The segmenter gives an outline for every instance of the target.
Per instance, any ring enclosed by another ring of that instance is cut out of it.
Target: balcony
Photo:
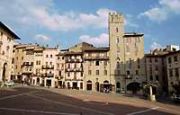
[[[83,72],[83,68],[67,68],[66,67],[65,72]]]
[[[65,81],[83,81],[83,79],[79,79],[75,78],[71,79],[70,77],[69,79],[67,78],[66,77]]]
[[[33,72],[33,71],[29,69],[25,69],[25,67],[22,72],[24,74],[32,74]]]
[[[65,59],[65,62],[68,63],[81,63],[82,61],[82,59]]]
[[[86,56],[85,55],[84,60],[109,60],[109,57],[107,56]]]
[[[33,66],[33,62],[24,62],[22,66]]]
[[[84,80],[76,77],[75,77],[74,78],[70,80],[75,81],[81,81]]]
[[[53,77],[55,75],[52,73],[45,73],[41,75],[44,77]]]
[[[44,65],[43,64],[42,69],[54,69],[54,65]]]

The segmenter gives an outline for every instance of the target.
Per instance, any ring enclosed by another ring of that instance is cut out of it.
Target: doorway
[[[51,80],[46,80],[46,86],[50,87],[51,85]]]
[[[92,90],[92,81],[88,80],[90,81],[87,81],[87,90]]]
[[[121,91],[120,87],[121,88],[120,86],[120,82],[117,82],[116,85],[116,92],[119,93],[120,93],[120,89]]]
[[[71,88],[75,89],[78,89],[77,84],[77,82],[73,82],[73,87]]]

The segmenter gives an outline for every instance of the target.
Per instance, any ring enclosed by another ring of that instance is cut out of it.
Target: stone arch
[[[127,85],[127,89],[128,91],[132,91],[133,95],[134,94],[138,91],[139,91],[141,87],[140,84],[141,83],[136,82],[132,82]]]
[[[109,84],[109,82],[110,81],[106,80],[102,83],[107,84]]]

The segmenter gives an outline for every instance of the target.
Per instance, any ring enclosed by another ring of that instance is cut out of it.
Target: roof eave
[[[14,38],[15,39],[20,39],[20,37],[11,30],[4,24],[0,21],[0,26],[11,34]]]

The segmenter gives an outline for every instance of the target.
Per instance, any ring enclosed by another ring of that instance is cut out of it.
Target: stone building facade
[[[39,46],[38,44],[18,44],[14,46],[14,59],[13,57],[14,63],[14,75],[16,78],[16,80],[35,85],[41,85],[47,87],[52,86],[50,87],[55,87],[55,85],[57,81],[55,78],[56,59],[57,56],[56,56],[59,52],[58,48],[51,48]]]
[[[86,90],[99,91],[103,91],[104,88],[111,88],[110,76],[109,69],[109,47],[100,47],[102,48],[98,48],[88,49],[84,50],[84,56],[83,54],[84,64],[84,89]]]
[[[166,55],[165,61],[167,64],[167,73],[168,85],[168,89],[170,95],[173,91],[174,93],[174,90],[173,85],[177,85],[180,84],[180,50],[172,52],[171,52]]]
[[[96,47],[91,44],[83,42],[75,45],[67,49],[63,50],[59,52],[57,50],[50,48],[38,49],[36,48],[32,49],[24,48],[30,53],[23,58],[27,61],[30,60],[27,67],[32,67],[29,65],[30,63],[33,67],[31,72],[31,76],[33,76],[32,84],[37,85],[37,80],[39,84],[44,83],[44,86],[61,87],[86,90],[98,91],[102,91],[105,89],[112,91],[126,91],[126,87],[131,83],[135,82],[141,85],[145,80],[145,73],[143,60],[144,52],[144,43],[143,34],[139,33],[124,33],[124,18],[122,14],[116,13],[109,13],[109,47]],[[37,77],[37,76],[41,75],[42,80]],[[45,82],[40,82],[43,80]]]
[[[158,93],[164,91],[169,92],[173,91],[172,85],[179,83],[179,74],[180,70],[179,63],[180,59],[179,52],[179,47],[171,45],[164,49],[155,50],[148,54],[144,54],[144,34],[132,32],[133,33],[126,33],[124,30],[124,16],[119,13],[109,13],[108,23],[109,41],[109,46],[105,47],[96,47],[91,44],[84,42],[75,45],[67,49],[61,50],[57,48],[52,48],[40,46],[37,44],[15,44],[15,39],[20,39],[15,33],[10,30],[7,26],[0,22],[0,81],[15,80],[27,82],[33,85],[41,85],[47,87],[53,87],[74,89],[85,90],[98,91],[102,91],[106,90],[116,92],[126,92],[129,86],[133,83],[139,84],[140,87],[144,84],[151,84],[156,85],[157,89],[156,90]]]
[[[57,67],[56,68],[57,63],[56,65],[56,60],[57,58],[56,57],[59,52],[60,51],[56,48],[44,48],[43,53],[42,69],[42,73],[44,80],[44,86],[46,87],[50,86],[51,87],[55,87],[57,83],[57,79],[55,79],[55,71]]]
[[[1,21],[0,24],[0,81],[9,81],[14,78],[12,77],[14,76],[11,76],[13,73],[14,72],[12,67],[13,59],[12,61],[13,55],[12,55],[13,53],[13,46],[15,45],[15,41],[16,39],[20,39],[13,31],[4,24]]]
[[[151,84],[154,88],[153,89],[154,93],[158,95],[162,95],[164,93],[168,94],[168,93],[172,92],[173,88],[172,87],[173,85],[178,83],[179,82],[178,78],[179,78],[178,74],[179,70],[178,64],[179,58],[178,54],[179,50],[179,46],[171,45],[169,45],[165,47],[167,48],[163,48],[155,49],[149,53],[147,54],[145,54],[146,75],[147,79],[147,84]],[[178,77],[175,77],[176,76]]]

